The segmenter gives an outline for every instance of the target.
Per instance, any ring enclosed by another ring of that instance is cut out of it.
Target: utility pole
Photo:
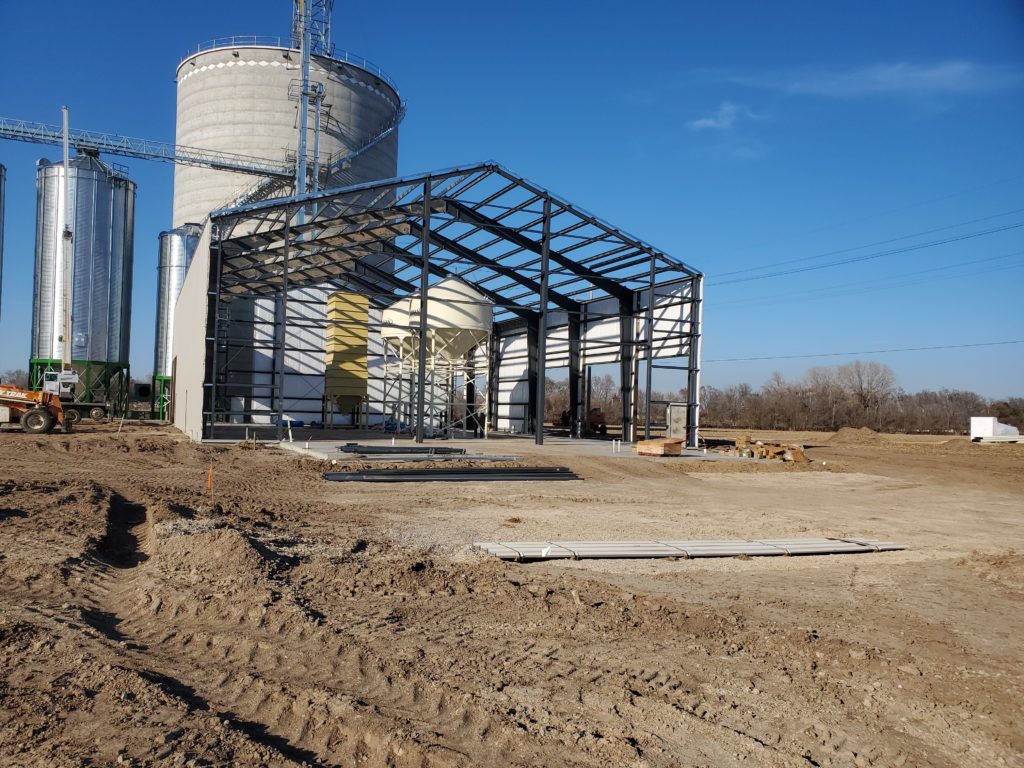
[[[72,370],[72,306],[71,289],[72,273],[73,233],[71,225],[72,208],[70,196],[69,129],[69,108],[62,105],[64,197],[64,225],[62,235],[63,253],[62,284],[63,318],[62,341],[62,371]]]
[[[310,88],[311,44],[310,13],[305,0],[297,0],[295,8],[296,17],[294,23],[299,33],[299,43],[301,50],[301,80],[299,109],[295,196],[306,194],[307,189],[306,177],[307,173],[307,134]],[[302,221],[302,212],[298,221]]]

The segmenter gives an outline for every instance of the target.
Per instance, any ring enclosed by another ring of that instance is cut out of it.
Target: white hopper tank
[[[429,287],[427,301],[428,355],[447,361],[456,361],[465,357],[479,344],[486,340],[492,328],[493,316],[493,303],[463,280],[451,277]],[[420,323],[420,295],[416,293],[398,300],[382,312],[382,337],[406,359],[416,358],[418,354],[418,331]]]

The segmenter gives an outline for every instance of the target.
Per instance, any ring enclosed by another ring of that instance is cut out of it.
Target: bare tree
[[[29,384],[29,375],[27,371],[23,369],[11,369],[0,374],[0,382],[22,388],[28,388]]]
[[[1020,430],[1024,430],[1024,398],[1016,397],[993,403],[987,413],[996,417],[1002,422],[1015,426]]]
[[[835,369],[826,367],[815,367],[808,370],[804,376],[804,382],[809,394],[811,414],[811,424],[812,428],[835,430],[837,421],[837,413],[844,399],[844,390],[840,383]]]
[[[569,409],[569,387],[567,379],[555,380],[545,377],[545,421],[559,425],[562,413]]]
[[[810,368],[799,380],[788,381],[779,373],[774,373],[757,392],[748,384],[735,384],[721,389],[706,385],[701,388],[702,423],[709,427],[806,430],[834,430],[846,426],[867,426],[880,431],[950,434],[967,432],[970,416],[989,414],[1024,429],[1024,398],[1012,398],[992,403],[972,391],[947,390],[907,393],[897,387],[895,375],[889,366],[872,361],[856,361],[843,366]],[[592,406],[603,408],[609,423],[620,423],[620,398],[617,383],[608,375],[594,378],[592,384]],[[563,402],[563,383],[549,384],[549,414]],[[686,393],[682,390],[676,393],[652,392],[653,401],[686,401]],[[652,407],[652,424],[664,424],[664,405]],[[642,421],[646,393],[637,392]]]
[[[621,395],[618,384],[611,376],[607,374],[603,376],[593,377],[591,381],[591,408],[601,408],[605,416],[606,422],[612,424],[621,424]]]
[[[850,403],[856,410],[851,421],[858,421],[853,426],[873,426],[880,429],[881,406],[895,394],[895,375],[889,366],[874,361],[864,362],[858,360],[838,367],[836,373],[838,380],[848,396]]]

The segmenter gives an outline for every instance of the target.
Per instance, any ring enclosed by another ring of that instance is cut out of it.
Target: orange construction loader
[[[50,392],[34,391],[0,383],[0,424],[20,423],[25,432],[32,434],[50,433],[57,425],[61,426],[64,432],[70,432],[70,420],[65,420],[65,413],[59,396]]]

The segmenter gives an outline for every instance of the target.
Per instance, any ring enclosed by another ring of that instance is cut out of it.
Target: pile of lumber
[[[637,441],[635,448],[636,453],[640,455],[651,456],[681,456],[685,444],[685,440],[678,438],[662,438]]]

